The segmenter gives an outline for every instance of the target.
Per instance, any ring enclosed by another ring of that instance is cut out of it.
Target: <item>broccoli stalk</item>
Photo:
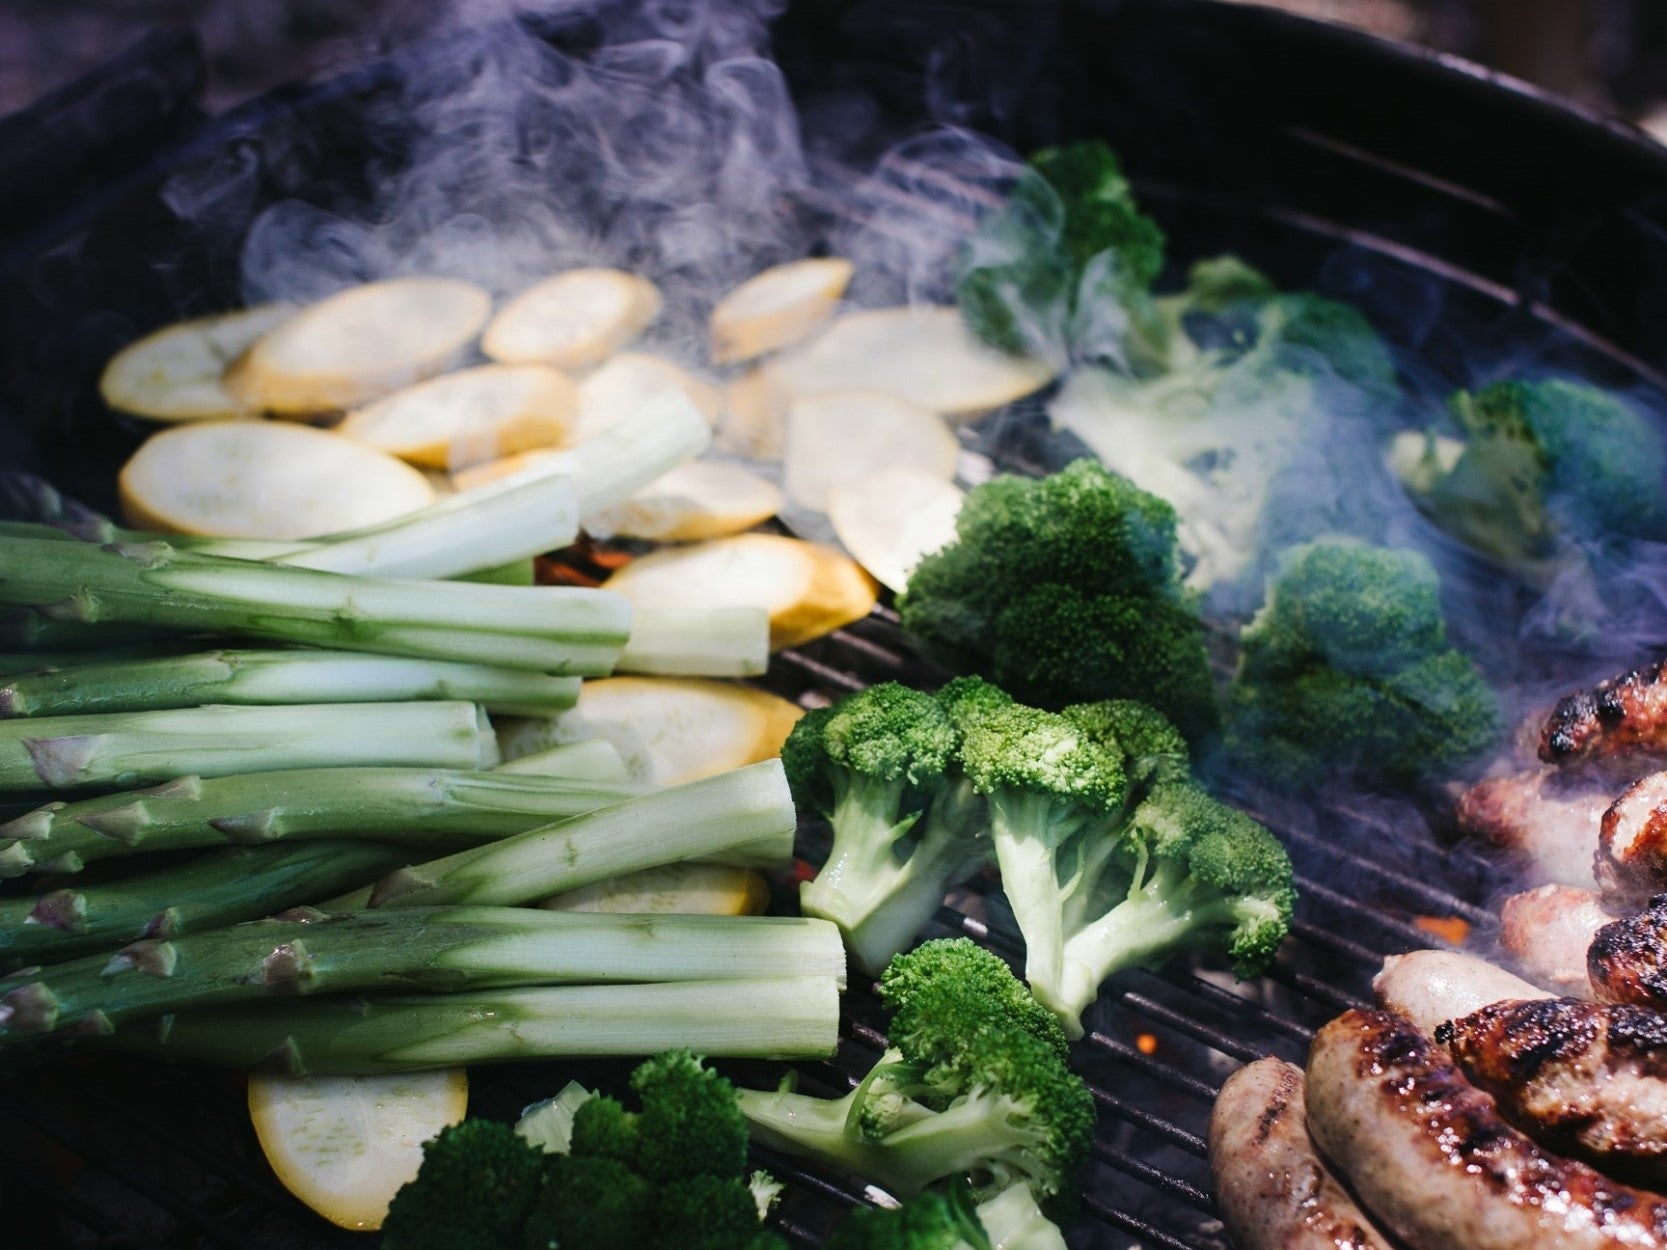
[[[1038,999],[1057,1013],[1069,1036],[1083,1036],[1081,1017],[1103,981],[1116,971],[1153,962],[1189,946],[1223,950],[1247,973],[1270,962],[1289,922],[1293,900],[1290,863],[1276,839],[1256,822],[1208,797],[1186,779],[1184,746],[1177,732],[1150,709],[1124,702],[1073,707],[1058,715],[1016,705],[985,710],[966,724],[962,760],[973,785],[989,799],[992,832],[1003,885],[1026,945],[1026,979]]]
[[[898,1195],[909,1196],[942,1179],[966,1178],[980,1198],[1022,1179],[1044,1197],[1069,1192],[1092,1136],[1093,1098],[1065,1062],[1063,1036],[996,956],[963,940],[929,942],[894,959],[881,982],[881,996],[894,1010],[892,1046],[851,1093],[835,1101],[797,1094],[786,1084],[773,1092],[741,1090],[739,1102],[757,1140],[856,1174]]]
[[[825,814],[834,832],[830,852],[818,875],[801,887],[801,911],[838,923],[857,963],[875,975],[924,928],[951,886],[966,878],[984,858],[985,845],[972,815],[975,804],[969,789],[952,772],[958,736],[945,709],[933,697],[894,683],[883,683],[847,697],[832,708],[812,711],[798,722],[783,747],[782,759],[799,810]]]

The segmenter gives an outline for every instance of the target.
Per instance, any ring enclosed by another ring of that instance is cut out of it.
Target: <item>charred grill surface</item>
[[[1350,1178],[1365,1205],[1394,1233],[1419,1250],[1517,1250],[1528,1246],[1576,1250],[1611,1250],[1662,1245],[1667,1236],[1667,1199],[1609,1179],[1587,1165],[1548,1152],[1503,1121],[1492,1097],[1467,1082],[1455,1063],[1409,1021],[1384,1011],[1351,1010],[1318,1031],[1307,1067],[1310,1130],[1324,1155]]]
[[[1504,1118],[1545,1145],[1588,1161],[1607,1172],[1656,1187],[1667,1181],[1667,1018],[1652,1010],[1628,1005],[1604,1005],[1567,999],[1500,1002],[1442,1026],[1436,1034],[1472,1082],[1493,1095]]]
[[[1577,761],[1602,760],[1633,754],[1659,754],[1667,751],[1667,659],[1617,676],[1559,700],[1546,722],[1540,738],[1539,755],[1546,763],[1565,764]]]

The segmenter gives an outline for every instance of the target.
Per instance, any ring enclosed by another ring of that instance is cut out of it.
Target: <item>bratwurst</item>
[[[1586,1164],[1553,1156],[1503,1121],[1492,1098],[1468,1083],[1450,1058],[1412,1023],[1388,1012],[1355,1009],[1324,1026],[1314,1038],[1306,1072],[1310,1132],[1324,1156],[1350,1180],[1363,1203],[1385,1227],[1415,1250],[1615,1250],[1667,1247],[1667,1199],[1608,1179]]]
[[[1282,1060],[1267,1057],[1242,1068],[1227,1080],[1216,1099],[1209,1127],[1209,1150],[1220,1214],[1242,1250],[1387,1250],[1388,1243],[1319,1159],[1307,1132],[1303,1070]]]

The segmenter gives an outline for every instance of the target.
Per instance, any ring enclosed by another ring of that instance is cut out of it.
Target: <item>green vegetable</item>
[[[793,978],[515,989],[204,1008],[133,1024],[107,1039],[117,1048],[181,1062],[306,1074],[356,1074],[407,1071],[480,1063],[583,1056],[638,1056],[686,1044],[712,1055],[761,1058],[826,1057],[836,1048],[839,1018],[838,986],[834,977],[805,976]]]
[[[1437,427],[1424,434],[1402,434],[1391,453],[1392,464],[1419,508],[1449,534],[1536,584],[1547,579],[1545,564],[1565,544],[1593,545],[1616,539],[1667,540],[1667,445],[1659,429],[1618,397],[1588,385],[1560,379],[1500,381],[1473,393],[1457,392],[1448,403],[1457,438]]]
[[[371,579],[204,555],[165,542],[99,545],[16,538],[0,544],[0,602],[33,609],[50,619],[85,624],[128,624],[176,630],[207,631],[384,654],[491,664],[558,674],[600,674],[611,670],[630,631],[630,607],[620,598],[602,591],[560,587],[508,587],[448,582]]]
[[[850,1172],[905,1198],[937,1182],[966,1178],[981,1198],[1022,1180],[1045,1197],[1070,1193],[1092,1137],[1094,1104],[1085,1084],[1069,1069],[1057,1040],[1031,1030],[1038,1013],[1016,1011],[1014,993],[993,996],[986,991],[994,972],[986,964],[999,958],[975,947],[944,960],[931,942],[896,957],[881,984],[882,997],[895,1012],[890,1048],[848,1096],[832,1101],[795,1093],[786,1085],[773,1092],[741,1090],[740,1103],[757,1141]],[[929,966],[937,975],[917,975]]]
[[[227,649],[183,655],[129,659],[93,655],[52,665],[52,671],[14,677],[0,685],[0,717],[43,716],[181,708],[210,704],[309,704],[449,699],[479,702],[498,712],[548,716],[574,705],[580,680],[492,666],[336,651]]]
[[[56,962],[140,939],[167,939],[265,916],[377,878],[409,857],[401,847],[323,839],[299,844],[235,847],[116,880],[74,888],[55,888],[43,894],[0,898],[0,967]]]
[[[486,1119],[469,1119],[446,1128],[425,1146],[417,1177],[395,1193],[381,1231],[384,1250],[502,1250],[520,1245],[520,1230],[539,1199],[547,1164],[544,1156],[520,1138],[510,1126]]]
[[[153,789],[118,793],[42,806],[0,826],[0,878],[45,870],[71,874],[100,859],[166,850],[290,839],[348,836],[440,846],[496,839],[590,812],[636,796],[641,788],[627,782],[576,780],[534,774],[395,767],[329,767],[348,759],[320,760],[309,768],[217,777],[178,777]],[[393,705],[401,714],[431,705]],[[339,709],[330,709],[322,724],[331,724]],[[309,721],[307,731],[316,735],[320,725]]]
[[[1018,178],[1006,203],[983,221],[963,252],[957,295],[963,316],[976,335],[1002,350],[1056,360],[1111,359],[1124,369],[1137,369],[1164,354],[1165,328],[1149,292],[1163,264],[1164,236],[1156,224],[1140,212],[1114,153],[1098,139],[1038,151]]]
[[[905,629],[932,655],[955,668],[979,671],[1023,702],[1051,708],[1109,698],[1138,699],[1165,713],[1193,742],[1210,733],[1219,719],[1199,621],[1192,597],[1178,582],[1175,512],[1168,504],[1085,458],[1044,480],[999,476],[971,491],[958,517],[956,542],[921,560],[899,605]]]
[[[663,790],[398,871],[368,890],[322,903],[326,910],[466,904],[521,905],[638,869],[689,859],[709,859],[742,866],[779,868],[790,860],[797,819],[780,760],[767,761]]]
[[[799,810],[827,816],[833,831],[832,848],[816,877],[801,886],[800,910],[838,923],[859,966],[875,975],[922,930],[942,903],[949,888],[970,876],[987,857],[988,847],[974,795],[958,776],[958,734],[943,706],[933,697],[895,683],[882,683],[844,698],[830,708],[812,710],[797,722],[782,748],[782,761]]]
[[[845,1216],[825,1243],[826,1250],[990,1250],[992,1244],[978,1218],[977,1210],[962,1186],[954,1186],[944,1192],[928,1191],[914,1196],[895,1208],[859,1207]]]
[[[142,938],[108,957],[100,954],[0,978],[0,1043],[67,1030],[98,1034],[131,1020],[213,1004],[385,989],[452,991],[498,986],[657,983],[820,976],[844,983],[844,956],[836,929],[824,921],[794,918],[597,914],[512,907],[468,907],[398,910],[261,920],[177,937]]]
[[[1437,574],[1427,560],[1417,552],[1340,543],[1318,543],[1289,552],[1283,568],[1270,583],[1266,605],[1243,632],[1240,664],[1228,695],[1227,764],[1283,788],[1306,789],[1327,782],[1403,786],[1450,775],[1497,740],[1500,721],[1498,702],[1471,660],[1447,645]]]
[[[1273,835],[1246,816],[1212,799],[1190,781],[1180,735],[1150,710],[1126,702],[1072,707],[1057,715],[1019,705],[990,707],[965,723],[962,757],[967,776],[989,803],[991,832],[1003,886],[1026,944],[1026,978],[1037,998],[1057,1013],[1070,1037],[1082,1036],[1081,1016],[1106,978],[1121,969],[1150,964],[1188,947],[1221,950],[1247,975],[1270,963],[1289,922],[1294,897],[1290,861]]]
[[[265,706],[213,706],[160,711],[45,717],[0,722],[0,792],[78,789],[163,782],[187,774],[210,777],[232,773],[358,765],[470,768],[496,763],[496,743],[480,709],[470,702],[448,702]]]

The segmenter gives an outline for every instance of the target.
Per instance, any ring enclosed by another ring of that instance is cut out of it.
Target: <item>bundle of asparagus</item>
[[[735,676],[763,670],[769,630],[763,609],[636,608],[604,589],[518,585],[500,567],[572,541],[583,516],[614,505],[707,442],[707,423],[685,400],[652,403],[543,471],[495,484],[357,533],[307,541],[196,538],[139,533],[79,514],[70,524],[0,524],[0,627],[19,652],[0,659],[0,856],[0,969],[0,1050],[41,1055],[75,1042],[153,1050],[200,1062],[285,1065],[297,1071],[370,1072],[552,1054],[633,1054],[693,1043],[716,1055],[818,1055],[833,1051],[845,967],[838,932],[820,922],[741,916],[591,916],[530,906],[629,873],[687,860],[778,869],[790,862],[795,814],[779,761],[765,761],[654,793],[627,779],[619,753],[597,741],[500,768],[492,714],[551,715],[574,706],[583,678],[629,669]]]

